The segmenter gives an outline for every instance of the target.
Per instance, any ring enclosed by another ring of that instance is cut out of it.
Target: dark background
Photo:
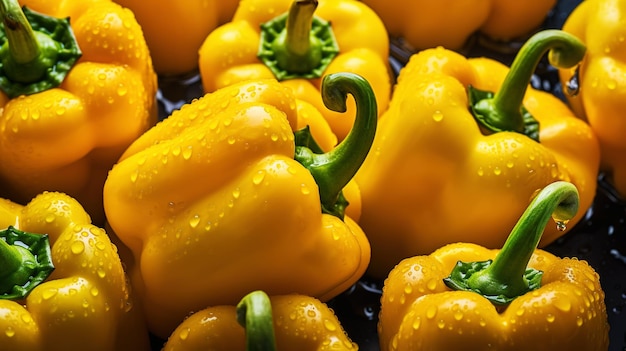
[[[609,351],[626,351],[626,202],[618,199],[609,183],[601,175],[598,180],[599,186],[595,201],[585,218],[568,233],[545,249],[561,257],[577,257],[588,262],[598,272],[605,295],[609,323],[611,327]],[[358,344],[361,350],[379,350],[376,326],[382,282],[369,279],[365,277],[353,287],[328,303],[333,308],[351,339]],[[184,79],[160,79],[160,115],[165,117],[182,104],[202,95],[198,74]],[[503,45],[491,42],[477,35],[471,39],[463,53],[470,57],[485,56],[495,58],[506,64],[510,64],[521,42]],[[535,88],[546,90],[563,97],[556,70],[544,61],[537,67],[537,73],[532,82]],[[543,24],[542,29],[559,29],[571,11],[579,4],[581,0],[560,0]],[[389,62],[396,73],[411,55],[411,51],[402,45],[401,40],[392,39],[392,48]],[[160,350],[163,340],[153,339],[154,350]]]

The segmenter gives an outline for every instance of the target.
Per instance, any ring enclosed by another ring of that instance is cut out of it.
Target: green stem
[[[298,0],[293,3],[289,10],[286,25],[286,29],[275,43],[275,49],[279,67],[290,72],[308,72],[319,64],[321,57],[321,41],[311,33],[313,17],[318,4],[317,0]]]
[[[45,74],[48,68],[52,66],[55,57],[48,61],[42,54],[42,46],[40,43],[40,38],[45,42],[45,38],[37,35],[28,21],[17,0],[0,0],[0,9],[2,16],[5,32],[8,42],[8,50],[9,54],[3,57],[6,73],[11,80],[23,83],[29,83],[41,79]],[[47,42],[41,43],[47,45],[52,44]],[[50,51],[54,56],[54,50]]]
[[[32,265],[35,261],[34,255],[21,247],[8,244],[5,240],[0,240],[0,281],[2,281],[1,286],[6,286],[21,285],[25,283],[33,271]],[[0,293],[4,293],[8,292],[0,289]]]
[[[54,268],[51,258],[50,251],[50,243],[47,235],[43,235],[23,232],[13,227],[0,231],[0,299],[19,299],[24,297],[36,286],[42,282],[47,278]]]
[[[246,334],[246,351],[275,351],[276,347],[271,302],[266,293],[262,291],[254,291],[245,296],[238,304],[236,308],[237,318],[238,323],[245,328]]]
[[[342,190],[353,177],[361,166],[370,150],[374,139],[377,126],[377,104],[372,88],[364,78],[356,74],[344,72],[332,74],[325,76],[322,83],[322,97],[326,106],[333,111],[346,112],[346,99],[348,94],[353,95],[356,105],[356,113],[355,122],[350,132],[342,142],[332,150],[323,154],[317,154],[307,147],[297,146],[295,159],[305,166],[311,173],[319,187],[320,198],[324,212],[334,214],[343,219],[343,212],[339,216],[335,210],[335,205]]]
[[[557,181],[545,187],[532,201],[511,232],[504,245],[493,261],[475,262],[467,263],[459,262],[449,277],[444,280],[448,286],[455,289],[475,291],[497,304],[505,304],[529,291],[540,287],[541,272],[528,268],[528,263],[538,244],[550,218],[556,221],[558,230],[565,230],[565,224],[578,213],[579,197],[576,187],[569,182]]]
[[[549,60],[552,65],[559,68],[570,68],[579,63],[585,55],[586,47],[581,41],[571,34],[558,30],[544,30],[533,35],[522,47],[516,56],[504,81],[498,92],[491,98],[484,99],[474,104],[473,109],[482,116],[482,121],[487,129],[495,132],[500,131],[512,131],[524,133],[525,125],[522,108],[522,102],[531,78],[539,62],[545,53],[549,51]]]
[[[278,16],[267,22],[261,24],[261,34],[258,57],[274,74],[278,80],[297,78],[311,79],[320,77],[328,65],[337,54],[339,49],[330,24],[314,15],[318,4],[318,0],[294,0],[288,12]]]
[[[69,71],[81,54],[69,23],[69,19],[59,19],[32,11],[26,7],[20,8],[17,0],[0,0],[0,14],[3,24],[0,28],[0,88],[11,98],[21,95],[34,94],[60,85]]]
[[[19,4],[16,0],[0,0],[0,10],[2,14],[3,22],[9,42],[15,44],[10,46],[10,51],[11,55],[16,62],[21,64],[30,62],[38,58],[40,53],[39,44],[30,24],[27,20]]]

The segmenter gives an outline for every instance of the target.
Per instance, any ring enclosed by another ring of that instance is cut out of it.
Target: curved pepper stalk
[[[21,95],[33,94],[59,86],[67,74],[82,54],[69,23],[69,19],[59,19],[32,11],[25,7],[21,9],[17,0],[0,0],[0,11],[3,26],[0,27],[0,88],[11,98]]]
[[[528,292],[540,288],[542,272],[531,268],[527,267],[533,253],[551,216],[556,221],[558,230],[564,230],[567,223],[577,213],[579,205],[579,198],[578,191],[573,184],[563,181],[557,181],[546,186],[532,201],[511,232],[503,247],[493,260],[467,263],[459,261],[449,276],[443,280],[447,286],[456,290],[464,290],[477,292],[496,305],[506,305],[516,298]]]
[[[269,297],[265,292],[259,290],[250,293],[243,298],[238,304],[236,308],[237,320],[239,324],[245,328],[246,332],[246,351],[276,351],[276,346],[273,322],[273,316],[271,303]]]
[[[288,12],[278,16],[267,22],[261,24],[261,35],[259,49],[257,56],[272,72],[278,81],[296,78],[304,78],[309,79],[321,77],[326,68],[339,52],[339,48],[331,27],[330,23],[313,15],[318,4],[317,0],[296,0],[292,4]]]
[[[342,190],[358,171],[370,150],[374,139],[377,126],[377,105],[372,88],[366,80],[357,74],[345,72],[341,73],[329,74],[323,78],[321,94],[326,107],[334,111],[341,112],[346,112],[346,99],[348,94],[353,95],[357,107],[355,123],[352,129],[345,139],[331,151],[321,154],[312,137],[305,137],[296,133],[296,146],[294,158],[310,171],[318,186],[323,212],[334,215],[343,220],[347,201],[343,198]]]
[[[522,47],[517,54],[499,91],[495,93],[478,90],[472,87],[468,87],[468,96],[471,111],[483,129],[489,132],[514,131],[525,135],[539,142],[539,124],[522,104],[525,93],[537,65],[545,53],[549,51],[549,60],[552,65],[558,68],[568,68],[573,67],[579,63],[585,55],[586,47],[581,41],[571,34],[558,30],[544,30],[532,36]]]
[[[54,270],[54,266],[52,261],[50,243],[48,235],[43,235],[24,232],[11,226],[0,232],[0,299],[16,300],[24,298],[38,285],[44,281]]]

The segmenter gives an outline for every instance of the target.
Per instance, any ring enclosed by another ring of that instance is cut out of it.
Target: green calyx
[[[270,300],[268,296],[265,292],[258,290],[250,293],[241,300],[236,307],[237,320],[239,324],[245,328],[246,338],[246,351],[276,351],[276,346],[273,322],[273,314]]]
[[[586,51],[585,45],[574,36],[560,30],[544,30],[532,36],[522,47],[517,54],[499,91],[495,93],[481,91],[472,87],[468,87],[468,94],[470,109],[483,131],[490,133],[506,131],[518,132],[527,136],[534,140],[539,141],[539,124],[523,106],[522,102],[531,78],[539,62],[547,51],[551,65],[560,68],[569,68],[578,64],[584,56]]]
[[[16,0],[0,0],[0,13],[2,17],[2,26],[0,26],[0,87],[10,98],[37,93],[59,86],[69,71],[82,54],[79,48],[69,23],[69,19],[58,19],[32,11],[26,7],[21,8]]]
[[[322,82],[322,97],[326,106],[333,111],[346,112],[346,99],[348,94],[353,95],[356,105],[356,114],[354,126],[344,140],[331,151],[323,153],[310,135],[306,135],[307,131],[295,132],[296,146],[294,158],[310,171],[318,186],[323,213],[331,214],[343,220],[347,202],[343,196],[342,190],[358,171],[370,150],[374,139],[377,126],[377,106],[374,93],[369,83],[362,77],[356,74],[343,72],[326,75]]]
[[[339,52],[339,48],[331,27],[330,23],[313,15],[318,3],[317,0],[295,0],[287,13],[280,15],[269,21],[261,24],[261,35],[259,49],[257,56],[273,73],[278,81],[297,78],[313,79],[321,77],[329,64]]]
[[[35,287],[41,283],[51,274],[54,269],[48,235],[44,235],[29,233],[22,231],[11,226],[0,232],[0,299],[16,300],[25,298]]]
[[[478,262],[459,262],[448,277],[443,280],[450,289],[472,291],[480,294],[496,305],[505,305],[522,295],[540,287],[542,272],[528,267],[528,263],[541,238],[542,233],[551,217],[556,223],[558,230],[565,230],[566,223],[577,214],[579,203],[579,196],[576,188],[573,184],[563,181],[557,181],[546,186],[532,201],[511,232],[503,247],[493,260]]]

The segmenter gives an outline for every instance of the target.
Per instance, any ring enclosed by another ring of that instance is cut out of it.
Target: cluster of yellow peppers
[[[619,194],[626,194],[626,167],[622,160],[624,123],[617,117],[624,102],[624,28],[612,13],[626,14],[623,1],[585,0],[561,29],[533,33],[555,1],[536,1],[510,6],[501,1],[478,1],[468,21],[455,20],[456,11],[428,2],[411,4],[352,0],[261,0],[169,2],[0,0],[3,23],[0,40],[0,230],[0,350],[70,350],[88,346],[100,350],[150,350],[150,336],[164,340],[163,350],[357,349],[326,302],[343,293],[365,275],[384,281],[378,329],[381,350],[526,350],[530,339],[542,338],[534,347],[607,351],[609,342],[606,309],[598,274],[584,261],[558,258],[540,249],[577,225],[594,199],[599,171],[606,171]],[[198,73],[204,93],[157,123],[157,77],[188,75]],[[466,58],[457,51],[478,31],[495,40],[526,39],[510,68],[490,58]],[[546,53],[568,88],[570,107],[553,95],[531,88],[529,81],[539,61]],[[390,36],[403,37],[417,50],[395,78],[388,63]]]

